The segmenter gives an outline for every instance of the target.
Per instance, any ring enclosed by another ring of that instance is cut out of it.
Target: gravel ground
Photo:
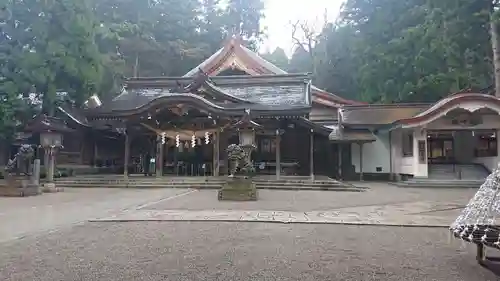
[[[489,271],[476,264],[474,257],[474,246],[468,245],[464,248],[460,242],[449,243],[447,229],[343,226],[337,225],[299,225],[248,223],[199,223],[175,222],[143,223],[90,223],[47,235],[32,237],[0,244],[0,281],[25,281],[32,280],[43,281],[66,280],[98,281],[115,280],[124,281],[149,280],[240,280],[361,281],[365,280],[402,281],[412,280],[419,281],[486,281],[500,280]]]
[[[175,209],[198,210],[229,209],[252,210],[308,211],[315,210],[328,210],[339,208],[373,205],[393,204],[401,202],[430,201],[449,203],[453,201],[457,201],[464,205],[471,199],[477,190],[473,189],[428,189],[400,188],[387,184],[373,183],[368,191],[359,193],[353,192],[311,191],[291,191],[259,190],[259,200],[254,202],[230,202],[226,201],[220,202],[217,199],[217,190],[202,190],[175,200],[158,203],[148,206],[147,209]]]

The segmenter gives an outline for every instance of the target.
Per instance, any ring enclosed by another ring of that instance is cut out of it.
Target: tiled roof
[[[413,117],[431,106],[430,104],[405,104],[383,105],[375,105],[353,106],[346,106],[341,109],[342,124],[347,125],[386,125],[402,119]]]
[[[304,74],[285,74],[281,75],[243,76],[231,76],[208,78],[201,83],[196,85],[198,89],[190,86],[199,82],[190,77],[181,77],[135,78],[128,80],[126,85],[121,94],[110,102],[105,103],[101,106],[86,111],[94,115],[140,110],[155,103],[169,99],[173,99],[196,103],[204,107],[210,107],[219,111],[224,111],[224,109],[237,110],[244,108],[249,108],[259,111],[288,111],[293,115],[307,114],[310,107],[309,76]],[[200,90],[206,94],[219,97],[233,103],[224,103],[220,101],[206,99],[196,93]],[[297,113],[293,114],[295,108]],[[308,111],[304,112],[305,107]]]
[[[73,130],[67,126],[64,120],[59,118],[54,117],[50,117],[44,114],[40,114],[34,118],[24,129],[25,132],[39,133],[46,132],[72,132]]]
[[[370,131],[365,129],[357,130],[352,130],[344,128],[338,125],[334,125],[336,126],[332,126],[332,130],[328,137],[330,141],[337,142],[372,142],[376,140],[375,136]]]
[[[256,53],[250,50],[241,44],[241,40],[237,38],[230,38],[225,45],[214,54],[197,66],[184,75],[186,77],[194,76],[200,69],[209,75],[214,77],[222,71],[232,67],[236,68],[249,74],[254,76],[265,75],[278,75],[287,74],[287,72],[261,57]],[[360,102],[346,99],[313,86],[311,86],[311,91],[313,95],[313,101],[322,104],[329,106],[338,107],[345,104],[364,104]]]

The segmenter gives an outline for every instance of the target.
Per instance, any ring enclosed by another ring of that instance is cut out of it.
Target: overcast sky
[[[265,18],[263,22],[264,26],[267,27],[267,33],[268,37],[261,47],[261,52],[265,52],[268,50],[273,50],[278,46],[283,47],[288,55],[292,53],[293,44],[291,37],[291,29],[290,22],[294,22],[298,20],[306,20],[312,24],[319,30],[323,22],[325,11],[327,8],[329,20],[334,20],[338,16],[339,8],[344,0],[264,0],[265,4]]]

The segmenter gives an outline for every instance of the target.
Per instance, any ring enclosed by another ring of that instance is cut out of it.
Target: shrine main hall
[[[56,117],[39,116],[32,122],[44,123],[49,131],[51,126],[63,126],[63,146],[56,155],[57,167],[95,167],[123,175],[140,174],[160,176],[178,175],[187,176],[220,176],[228,174],[227,146],[240,143],[238,128],[234,125],[243,118],[250,119],[255,136],[255,149],[251,155],[257,174],[280,176],[325,176],[340,180],[397,180],[410,177],[425,178],[447,169],[460,170],[460,177],[464,177],[476,170],[492,171],[498,161],[497,133],[500,128],[500,99],[487,93],[464,92],[452,94],[434,104],[368,104],[343,98],[313,86],[310,75],[287,73],[242,45],[238,38],[230,38],[222,48],[182,77],[139,77],[127,79],[121,92],[113,100],[101,102],[97,96],[91,97],[81,109],[67,105],[59,107]],[[27,137],[35,137],[35,130],[27,130]]]

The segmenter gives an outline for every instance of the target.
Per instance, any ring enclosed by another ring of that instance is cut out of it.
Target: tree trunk
[[[42,107],[42,112],[46,114],[48,116],[54,116],[55,112],[56,103],[57,95],[57,91],[55,87],[50,83],[45,87],[45,88],[43,92]]]
[[[138,75],[139,58],[139,53],[137,52],[136,54],[134,68],[133,73],[134,71],[134,77],[137,77]]]
[[[490,19],[490,24],[491,40],[493,55],[494,76],[495,88],[495,96],[500,97],[500,58],[499,29],[495,19],[492,12]]]

